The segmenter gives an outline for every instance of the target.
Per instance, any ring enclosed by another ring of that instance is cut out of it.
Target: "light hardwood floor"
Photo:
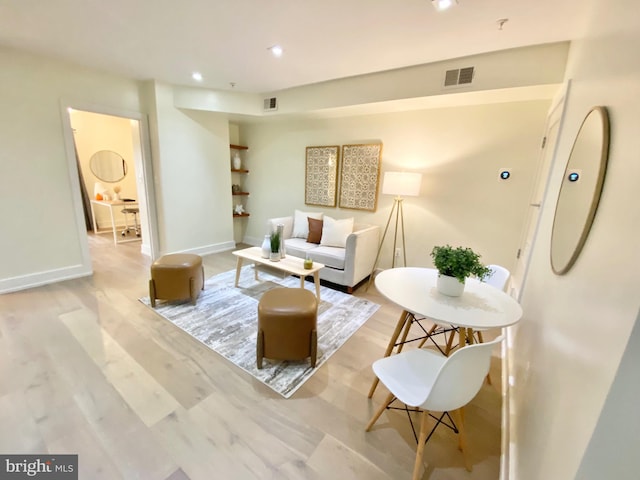
[[[368,434],[364,426],[387,393],[380,385],[371,401],[366,397],[372,380],[371,363],[382,355],[401,310],[384,299],[372,287],[367,294],[363,286],[354,293],[380,304],[380,310],[289,399],[284,399],[141,304],[137,299],[148,294],[149,259],[139,254],[139,242],[114,246],[109,236],[90,237],[94,276],[0,296],[0,453],[78,453],[80,479],[172,479],[361,479],[374,480],[411,478],[416,446],[405,414],[386,411]],[[496,357],[492,365],[493,386],[486,383],[467,409],[465,416],[473,473],[466,473],[454,433],[441,426],[426,446],[424,479],[436,480],[473,479],[496,480],[499,476],[501,398],[499,391],[500,362]],[[227,252],[204,257],[206,277],[235,268],[235,257]]]

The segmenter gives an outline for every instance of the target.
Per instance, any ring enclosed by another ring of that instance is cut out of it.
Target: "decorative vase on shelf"
[[[240,154],[237,152],[236,152],[233,158],[233,169],[238,170],[240,170],[242,166]]]
[[[262,258],[270,258],[271,249],[270,242],[270,235],[265,235],[261,248],[262,250]]]
[[[441,293],[445,295],[453,297],[457,297],[461,296],[464,290],[465,284],[460,282],[456,277],[453,277],[439,274],[437,280],[437,290]]]
[[[270,261],[276,262],[280,260],[280,253],[276,251],[277,252],[271,252],[269,257]]]

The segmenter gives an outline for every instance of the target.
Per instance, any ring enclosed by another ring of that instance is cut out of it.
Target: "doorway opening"
[[[68,105],[66,109],[65,136],[69,152],[70,172],[77,172],[76,181],[72,182],[80,242],[83,248],[83,262],[93,272],[91,249],[97,248],[106,249],[122,254],[126,251],[135,256],[155,258],[157,247],[157,227],[153,189],[153,177],[149,151],[146,118],[142,115]]]

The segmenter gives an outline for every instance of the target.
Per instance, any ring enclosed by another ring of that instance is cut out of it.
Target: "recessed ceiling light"
[[[434,7],[437,11],[442,11],[446,10],[455,5],[458,3],[457,0],[431,0]]]
[[[193,72],[192,75],[192,77],[194,80],[199,82],[203,80],[203,77],[201,73],[197,72]]]
[[[274,56],[279,58],[280,57],[282,56],[283,52],[283,48],[279,45],[276,44],[271,47],[269,47],[269,49]]]

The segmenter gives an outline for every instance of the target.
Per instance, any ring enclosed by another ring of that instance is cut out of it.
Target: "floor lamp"
[[[398,236],[398,224],[400,223],[402,238],[402,249],[404,264],[406,267],[406,254],[403,211],[403,197],[408,196],[418,196],[420,192],[422,174],[418,173],[400,172],[385,172],[383,179],[382,194],[389,195],[395,195],[394,203],[390,212],[377,253],[367,286],[367,290],[373,279],[374,273],[379,261],[382,248],[392,219],[395,212],[395,217],[394,240],[392,254],[392,268],[395,268],[396,255],[395,255]]]

